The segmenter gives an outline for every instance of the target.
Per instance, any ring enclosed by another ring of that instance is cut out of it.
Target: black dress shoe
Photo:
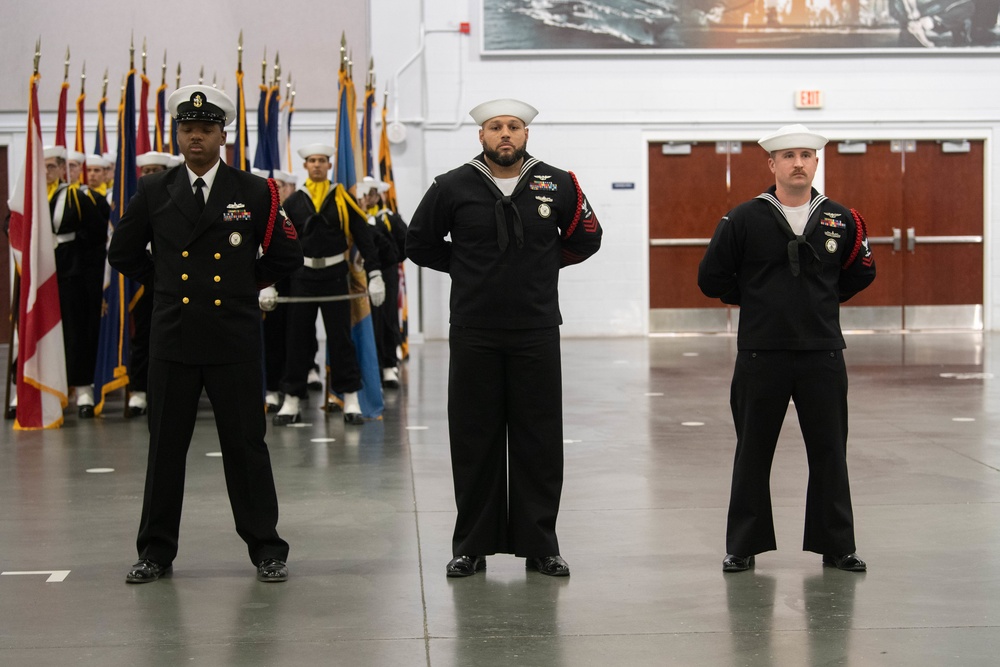
[[[257,569],[257,580],[263,582],[285,582],[288,578],[288,571],[285,561],[275,558],[265,560],[258,564]]]
[[[128,406],[126,414],[127,418],[132,418],[142,416],[147,414],[147,408],[143,407],[132,406]]]
[[[127,573],[126,580],[127,583],[146,583],[155,581],[169,571],[171,567],[170,565],[163,565],[147,559],[142,559],[133,565],[131,570]]]
[[[94,405],[83,405],[78,407],[78,412],[79,418],[84,419],[90,419],[94,418]]]
[[[828,555],[823,555],[823,562],[824,566],[835,567],[841,570],[853,572],[865,572],[867,568],[866,563],[858,557],[856,553],[851,553],[842,556]]]
[[[570,570],[565,560],[560,555],[554,555],[535,558],[531,557],[526,558],[526,569],[538,571],[539,573],[550,576],[570,576]]]
[[[281,413],[275,415],[272,421],[273,425],[278,426],[284,426],[301,422],[301,413],[287,414],[279,414]]]
[[[446,568],[447,577],[466,577],[474,575],[477,572],[486,570],[486,560],[485,556],[473,556],[461,555],[453,558],[448,564]]]
[[[361,425],[365,423],[363,416],[359,413],[344,413],[344,419],[345,423],[353,425]]]
[[[753,567],[755,563],[755,558],[753,555],[745,557],[727,554],[723,562],[723,572],[740,572],[745,571]]]

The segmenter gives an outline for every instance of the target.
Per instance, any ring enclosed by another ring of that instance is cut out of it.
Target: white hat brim
[[[827,144],[828,139],[822,135],[811,131],[806,126],[799,124],[785,126],[762,138],[757,143],[768,152],[793,148],[805,148],[815,150],[820,150]]]
[[[314,143],[302,147],[297,150],[298,155],[304,159],[309,159],[307,158],[313,155],[322,155],[329,158],[333,156],[335,152],[335,148],[330,145],[319,143]]]
[[[477,125],[482,125],[492,118],[503,116],[510,116],[518,118],[527,126],[538,115],[538,110],[526,103],[515,99],[505,98],[485,102],[474,107],[469,113]]]

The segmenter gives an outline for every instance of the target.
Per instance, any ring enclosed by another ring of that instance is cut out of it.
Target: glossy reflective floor
[[[190,454],[180,552],[171,577],[147,585],[125,585],[124,576],[133,559],[146,453],[145,423],[120,417],[120,399],[103,419],[82,423],[72,413],[59,431],[13,433],[7,424],[0,437],[0,587],[0,665],[538,665],[995,665],[1000,646],[1000,336],[988,334],[853,335],[848,342],[852,408],[850,458],[859,552],[870,564],[866,575],[822,569],[819,556],[800,551],[806,474],[805,456],[791,407],[771,476],[779,550],[758,556],[755,571],[723,576],[724,527],[734,438],[727,400],[736,342],[730,337],[564,340],[566,479],[558,534],[573,576],[560,580],[525,572],[522,559],[491,556],[487,572],[459,581],[444,577],[454,516],[446,422],[447,344],[437,341],[413,346],[402,389],[388,393],[385,420],[351,428],[312,407],[305,427],[268,430],[281,508],[280,530],[292,547],[286,584],[259,584],[232,525],[210,406],[205,401]]]

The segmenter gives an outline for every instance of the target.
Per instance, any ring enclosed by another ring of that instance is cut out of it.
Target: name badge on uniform
[[[249,222],[251,219],[251,213],[247,211],[245,205],[241,203],[234,202],[227,205],[227,207],[223,214],[223,222]]]

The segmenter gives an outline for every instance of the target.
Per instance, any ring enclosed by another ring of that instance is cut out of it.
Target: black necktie
[[[203,189],[206,185],[205,181],[199,177],[194,181],[195,192],[195,196],[199,212],[203,211],[205,204],[205,197]]]

